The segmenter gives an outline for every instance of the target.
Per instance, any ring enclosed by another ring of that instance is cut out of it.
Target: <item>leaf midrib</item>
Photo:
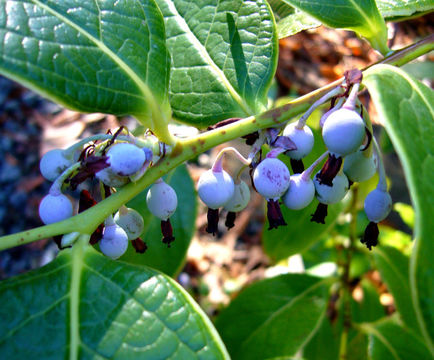
[[[148,89],[148,85],[140,79],[140,78],[125,62],[106,45],[100,40],[91,35],[90,33],[71,20],[69,19],[50,7],[42,3],[38,0],[28,0],[31,2],[40,7],[57,18],[76,30],[87,38],[96,45],[97,49],[98,48],[115,62],[124,73],[136,84],[138,88],[146,99],[146,90]],[[97,8],[99,12],[98,16],[100,16],[99,5]]]
[[[369,332],[371,336],[375,336],[390,352],[394,359],[398,360],[402,360],[394,348],[392,344],[390,344],[384,336],[374,327],[367,323],[362,325],[362,329],[363,328]]]

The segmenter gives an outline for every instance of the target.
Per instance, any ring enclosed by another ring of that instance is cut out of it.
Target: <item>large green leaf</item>
[[[306,275],[290,274],[261,281],[252,285],[240,293],[224,311],[219,316],[216,321],[216,325],[233,359],[261,359],[295,356],[298,352],[316,331],[320,325],[326,309],[328,289],[334,280],[330,278],[322,279]]]
[[[389,291],[393,296],[396,308],[401,316],[404,323],[418,333],[419,331],[416,314],[414,310],[410,295],[409,274],[409,259],[395,248],[382,246],[376,249],[374,253],[373,253],[376,265],[381,275],[382,280],[385,282]]]
[[[148,209],[146,203],[146,197],[148,189],[145,190],[128,203],[128,206],[133,208],[140,212],[144,219],[145,223],[145,229],[141,236],[148,246],[147,251],[143,254],[136,253],[133,247],[129,246],[126,254],[121,257],[121,260],[131,263],[146,265],[162,271],[170,276],[174,276],[180,269],[183,265],[187,250],[194,233],[196,214],[196,194],[193,182],[189,175],[185,166],[181,165],[168,175],[165,181],[175,189],[178,199],[178,205],[177,209],[170,219],[173,229],[175,239],[170,248],[161,241],[162,237],[160,224],[160,220],[151,214]]]
[[[370,359],[375,360],[398,360],[421,359],[427,360],[432,358],[429,351],[423,341],[416,335],[409,330],[402,327],[394,322],[393,320],[388,319],[371,324],[362,324],[361,329],[369,335],[369,346],[368,348]]]
[[[403,71],[390,65],[378,65],[369,69],[364,76],[364,82],[370,93],[381,120],[384,124],[403,166],[416,214],[415,235],[415,242],[410,261],[410,289],[412,300],[420,330],[429,346],[430,350],[434,355],[434,348],[431,340],[434,335],[434,289],[432,285],[432,279],[434,272],[434,264],[431,257],[434,252],[434,243],[431,238],[434,233],[434,223],[431,218],[434,211],[434,183],[432,179],[434,172],[434,108],[434,92],[429,88]]]
[[[376,0],[377,6],[379,10],[383,17],[387,18],[391,18],[404,16],[408,16],[412,15],[417,12],[423,12],[431,10],[434,8],[434,4],[432,0]]]
[[[326,224],[320,224],[309,221],[318,204],[318,200],[314,200],[309,206],[301,210],[291,210],[282,205],[281,207],[284,218],[288,226],[282,226],[276,229],[267,230],[268,224],[265,224],[262,240],[265,252],[271,257],[273,261],[279,261],[297,253],[301,253],[307,249],[322,238],[334,224],[338,216],[342,212],[343,206],[343,202],[328,207],[328,214],[325,220]]]
[[[279,39],[293,35],[301,31],[316,28],[322,24],[317,20],[306,13],[295,9],[293,14],[289,15],[277,22],[277,30]]]
[[[314,1],[309,0],[283,0],[292,6],[299,9],[317,19],[329,27],[347,29],[355,31],[359,35],[365,37],[371,44],[376,49],[385,54],[389,51],[387,44],[387,29],[384,21],[376,6],[375,0],[366,0],[362,1],[354,0]]]
[[[170,100],[175,118],[188,123],[203,126],[213,124],[220,120],[232,117],[243,117],[257,113],[264,109],[267,102],[267,93],[277,65],[277,39],[273,17],[268,5],[264,0],[252,0],[248,1],[238,0],[157,0],[166,22],[167,45],[172,57],[172,71],[170,81]]]
[[[319,21],[313,18],[306,13],[294,8],[286,3],[284,0],[269,0],[268,2],[272,8],[277,24],[277,31],[279,39],[293,35],[303,30],[314,28],[320,26],[321,24]]]
[[[147,114],[147,103],[153,99],[149,95],[149,90],[161,104],[167,97],[170,60],[165,44],[164,22],[161,13],[153,0],[125,0],[121,2],[102,0],[89,1],[69,0],[62,1],[46,0],[0,0],[0,72],[51,99],[67,107],[86,112],[141,115]]]
[[[360,284],[362,292],[362,296],[361,300],[357,301],[352,298],[351,301],[351,308],[352,320],[355,322],[372,322],[380,319],[385,316],[385,312],[383,307],[380,302],[379,298],[379,294],[375,286],[369,281],[363,278]]]
[[[328,317],[324,317],[324,319],[319,329],[308,343],[303,350],[303,354],[306,359],[312,360],[316,359],[327,360],[335,360],[339,358],[339,354],[340,338],[342,330],[342,322],[337,321],[332,324]]]
[[[89,246],[78,243],[71,249],[62,251],[58,258],[47,266],[38,270],[0,283],[0,351],[2,359],[78,359],[130,359],[134,358],[149,359],[227,359],[226,351],[210,321],[184,290],[170,278],[146,267],[136,266],[110,260],[95,251]]]

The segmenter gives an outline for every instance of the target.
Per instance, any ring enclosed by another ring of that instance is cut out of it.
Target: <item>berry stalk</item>
[[[120,190],[91,208],[71,218],[60,222],[5,236],[0,238],[0,250],[9,248],[57,235],[69,233],[76,231],[82,234],[91,234],[107,217],[150,185],[168,172],[184,162],[217,145],[254,132],[259,130],[278,126],[292,118],[301,114],[309,109],[310,105],[343,83],[344,77],[323,87],[276,108],[264,112],[255,116],[250,116],[234,123],[203,133],[188,139],[175,141],[168,132],[156,133],[162,141],[173,146],[171,154],[167,156],[164,162],[160,161],[154,166],[150,167],[142,178],[135,183],[129,183]],[[403,65],[420,56],[434,50],[434,34],[420,41],[396,52],[378,62],[399,66]],[[153,113],[158,115],[159,108],[155,107]],[[164,119],[165,128],[167,129],[167,119]],[[142,119],[143,123],[147,123],[147,119]]]

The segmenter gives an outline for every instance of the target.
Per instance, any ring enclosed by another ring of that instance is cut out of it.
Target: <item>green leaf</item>
[[[62,251],[56,260],[41,269],[0,283],[0,351],[3,359],[59,359],[64,358],[79,359],[129,359],[133,358],[152,359],[158,358],[197,359],[228,359],[225,348],[209,320],[186,292],[174,281],[165,275],[145,267],[130,265],[104,257],[85,244],[77,243],[73,248]]]
[[[317,241],[319,241],[330,229],[334,224],[338,216],[342,211],[344,206],[342,202],[332,205],[328,207],[328,214],[326,220],[326,224],[320,224],[309,221],[318,204],[318,200],[314,200],[307,208],[300,210],[291,210],[282,205],[281,208],[283,216],[286,221],[287,225],[276,229],[267,230],[268,222],[265,226],[262,239],[265,252],[276,262],[286,258],[294,254],[301,253],[305,251]]]
[[[154,1],[134,0],[126,0],[119,2],[97,0],[84,3],[78,0],[57,1],[49,0],[0,0],[0,72],[39,93],[67,107],[84,112],[100,112],[116,114],[130,114],[142,117],[148,113],[148,105],[155,100],[161,104],[167,99],[170,60],[165,44],[164,22],[160,12]]]
[[[430,80],[434,78],[434,63],[431,61],[418,61],[420,62],[416,62],[408,63],[402,66],[402,69],[409,74],[414,77],[420,79],[418,80],[430,79]]]
[[[376,287],[369,281],[364,278],[361,282],[362,297],[361,301],[357,301],[352,298],[351,301],[351,308],[352,320],[357,323],[362,322],[372,322],[380,319],[385,316],[385,312],[383,307],[380,302],[378,293]]]
[[[277,31],[279,39],[293,35],[303,30],[314,28],[320,26],[321,24],[319,21],[313,18],[306,13],[294,8],[286,3],[284,0],[269,0],[268,2],[272,8],[277,24]]]
[[[268,2],[273,12],[275,19],[277,22],[289,15],[294,14],[295,10],[292,6],[288,5],[284,0],[268,0]]]
[[[404,16],[408,16],[412,15],[417,12],[423,12],[431,10],[434,8],[434,4],[432,0],[376,0],[377,6],[379,10],[383,17],[387,18],[391,18]]]
[[[309,342],[303,349],[303,354],[307,360],[308,359],[335,360],[339,358],[339,354],[340,338],[342,330],[342,323],[338,321],[332,324],[327,316],[325,317],[320,327],[316,333]]]
[[[172,71],[170,81],[170,102],[176,119],[188,123],[201,126],[213,124],[223,119],[234,117],[243,117],[263,111],[267,103],[267,93],[276,69],[278,47],[274,19],[267,3],[263,0],[246,1],[240,0],[204,0],[199,2],[192,0],[157,0],[166,22],[167,45],[172,57]]]
[[[146,203],[146,197],[148,189],[145,190],[128,203],[127,205],[137,210],[143,216],[145,224],[145,229],[141,236],[148,246],[147,251],[143,254],[136,253],[133,247],[129,246],[127,252],[120,259],[129,263],[149,266],[165,273],[170,276],[175,276],[182,268],[189,245],[194,233],[197,210],[196,194],[193,182],[185,166],[181,165],[168,175],[165,181],[175,189],[178,199],[178,205],[177,209],[170,219],[173,229],[175,239],[170,248],[163,244],[160,224],[160,220],[151,214],[148,209]]]
[[[368,348],[370,359],[375,360],[397,360],[420,359],[430,359],[432,358],[428,349],[422,340],[416,335],[409,330],[400,326],[390,319],[388,319],[371,324],[362,324],[361,327],[363,331],[369,334],[369,346]]]
[[[296,274],[280,276],[255,283],[240,293],[226,309],[222,311],[216,321],[216,325],[233,359],[262,359],[293,356],[297,353],[317,330],[325,313],[329,288],[334,279],[330,278],[322,279],[306,275]]]
[[[431,178],[434,173],[434,114],[434,92],[426,86],[399,69],[389,65],[376,65],[368,70],[364,76],[364,82],[370,93],[380,118],[384,124],[403,166],[410,192],[416,215],[414,248],[410,260],[410,291],[417,321],[424,338],[433,354],[434,350],[431,340],[434,335],[434,309],[432,279],[434,268],[432,257],[434,250],[434,243],[431,238],[434,231],[434,223],[431,218],[434,211],[434,183]]]
[[[279,39],[287,37],[295,34],[301,31],[315,28],[321,25],[321,22],[320,22],[306,13],[295,9],[294,13],[278,21],[277,26],[277,30]]]
[[[363,0],[365,1],[349,0],[319,1],[302,0],[283,0],[290,5],[310,15],[329,27],[347,29],[354,31],[360,36],[364,37],[370,42],[373,47],[381,52],[385,55],[390,51],[387,46],[387,29],[384,21],[376,6],[375,0]]]
[[[409,274],[409,259],[399,251],[396,248],[382,246],[375,249],[374,256],[375,262],[377,267],[380,272],[382,280],[385,282],[389,291],[393,296],[396,307],[403,321],[408,327],[412,328],[415,332],[419,332],[416,314],[414,310],[410,295]]]

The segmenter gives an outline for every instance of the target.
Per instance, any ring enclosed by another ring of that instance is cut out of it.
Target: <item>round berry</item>
[[[144,230],[144,221],[142,217],[136,210],[130,208],[126,208],[117,212],[114,218],[115,223],[121,227],[125,231],[127,235],[129,240],[133,240],[138,238]]]
[[[320,184],[317,176],[315,176],[314,183],[317,198],[321,203],[326,204],[333,204],[338,202],[342,200],[346,194],[349,189],[349,182],[347,177],[343,174],[339,174],[335,176],[332,182],[332,186],[324,184]]]
[[[63,171],[72,165],[72,161],[68,159],[64,156],[64,151],[60,149],[54,149],[44,154],[40,161],[40,171],[43,177],[48,180],[52,181],[56,180]]]
[[[358,150],[364,140],[365,134],[365,125],[362,118],[360,116],[356,111],[343,108],[335,111],[329,115],[323,125],[322,134],[324,142],[330,152],[345,156]]]
[[[147,205],[150,212],[155,216],[162,220],[167,220],[175,211],[177,207],[177,196],[175,190],[169,185],[163,181],[153,184],[148,191],[146,199]]]
[[[253,180],[255,187],[259,194],[268,199],[275,199],[281,197],[289,187],[290,179],[290,174],[286,165],[278,159],[269,157],[271,158],[266,158],[254,169]]]
[[[297,210],[302,209],[309,205],[312,201],[314,197],[315,193],[315,187],[313,181],[309,178],[305,180],[302,176],[302,174],[296,174],[291,176],[288,191],[284,194],[283,199],[284,204],[290,209]]]
[[[128,183],[130,179],[126,176],[121,176],[114,173],[112,169],[109,167],[95,173],[95,176],[106,185],[110,187],[121,187]]]
[[[140,170],[146,160],[146,155],[144,151],[136,146],[132,144],[128,143],[119,143],[109,148],[111,149],[107,152],[108,160],[109,165],[110,163],[111,170],[118,175],[125,176],[129,176],[135,173]]]
[[[287,152],[290,158],[297,160],[301,159],[308,155],[311,151],[313,147],[314,143],[314,137],[311,129],[306,125],[301,129],[296,128],[297,123],[294,122],[287,125],[283,131],[283,135],[289,138],[293,141],[297,148],[296,150],[292,150]]]
[[[234,191],[234,184],[233,180],[229,174],[225,170],[219,171],[214,171],[211,169],[202,174],[199,179],[198,184],[198,194],[200,198],[209,208],[213,209],[217,209],[221,207],[227,203],[233,195]]]
[[[244,181],[240,181],[240,183],[234,185],[234,194],[224,206],[225,209],[230,212],[238,212],[244,209],[247,205],[250,199],[250,191],[248,185]]]
[[[370,221],[378,223],[386,218],[390,212],[392,207],[392,200],[390,194],[379,189],[375,189],[369,193],[365,199],[364,205],[364,209],[367,216]]]
[[[344,165],[343,172],[347,175],[348,179],[354,182],[362,182],[367,180],[371,178],[375,174],[377,166],[377,160],[375,156],[366,157],[362,151],[357,151],[345,157],[344,161]]]
[[[46,224],[50,224],[58,222],[66,219],[72,216],[73,212],[73,207],[71,201],[65,195],[61,194],[56,195],[48,194],[42,200],[39,206],[39,214],[42,221]]]
[[[123,255],[126,251],[128,246],[128,237],[126,233],[120,226],[115,224],[116,225],[109,225],[104,228],[103,236],[99,243],[99,247],[103,254],[113,259],[116,259]]]

